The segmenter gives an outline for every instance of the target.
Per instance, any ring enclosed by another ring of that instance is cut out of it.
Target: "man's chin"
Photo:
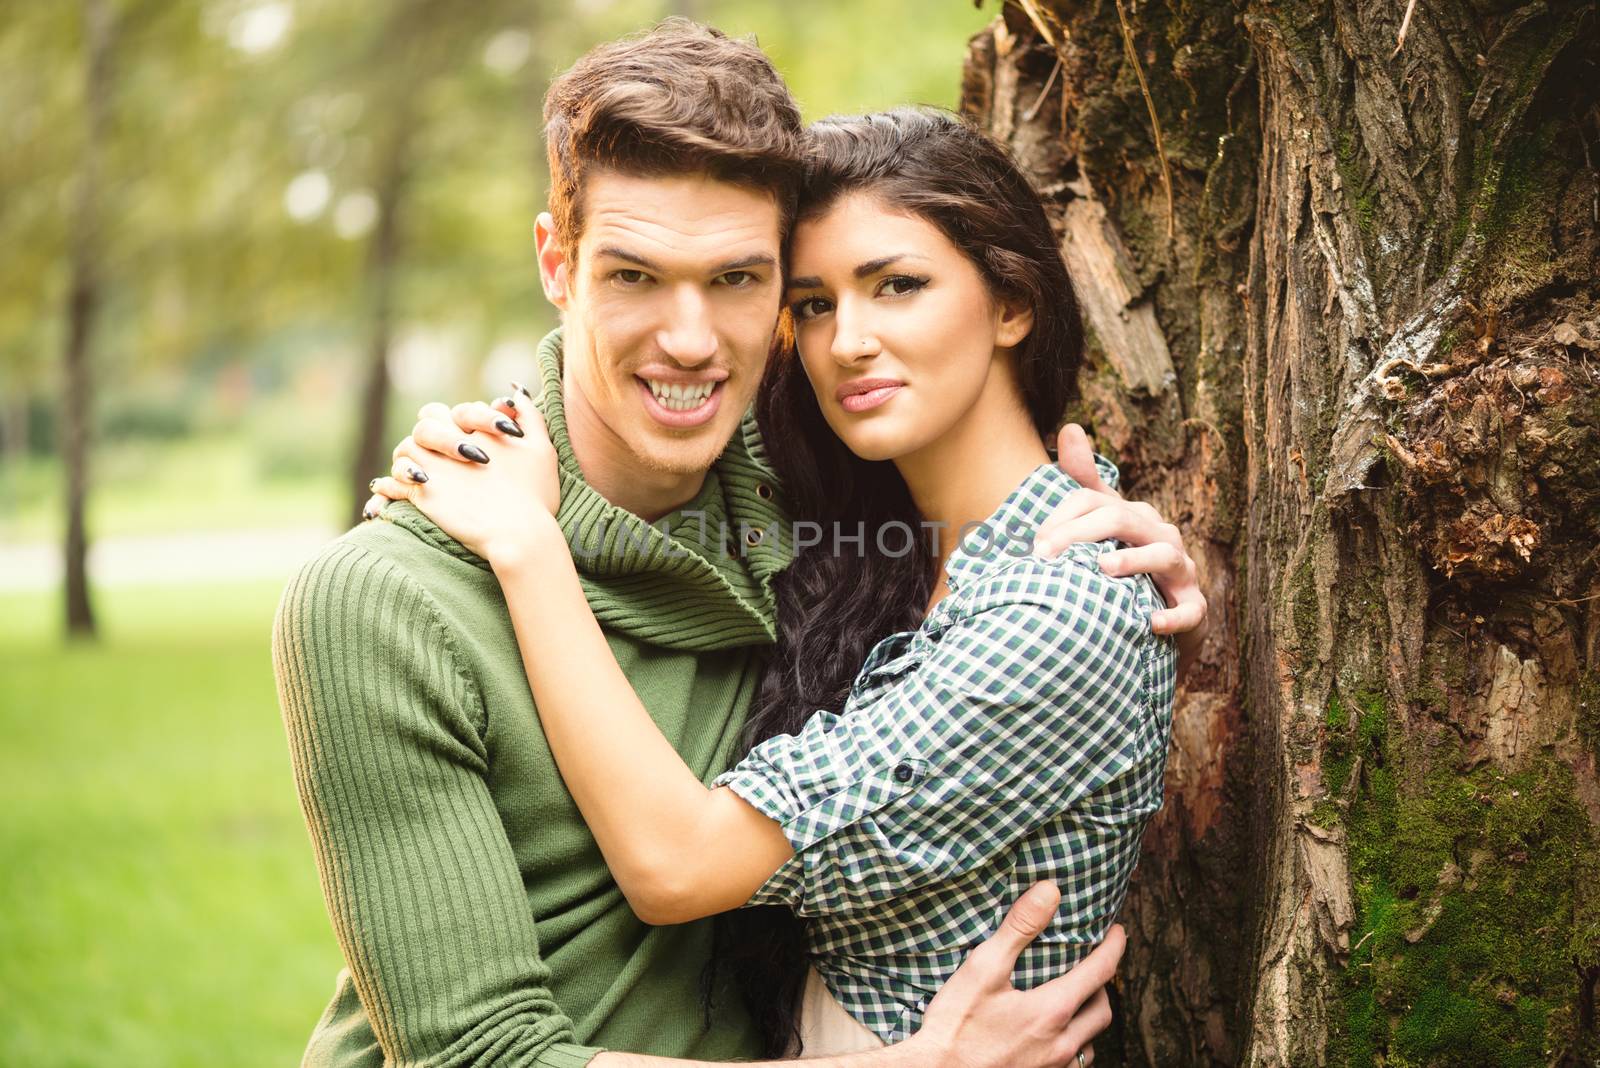
[[[633,450],[641,465],[649,470],[668,475],[683,476],[702,474],[710,468],[725,449],[732,431],[723,435],[707,432],[698,433],[688,440],[668,441],[652,436],[652,440],[634,443]]]

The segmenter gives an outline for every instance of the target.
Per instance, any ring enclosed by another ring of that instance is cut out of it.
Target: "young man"
[[[274,655],[295,773],[331,917],[348,966],[306,1052],[306,1065],[645,1065],[750,1058],[759,1047],[735,991],[715,991],[708,1025],[699,982],[712,950],[710,922],[651,928],[625,902],[560,778],[541,732],[498,585],[488,566],[405,504],[327,546],[290,582],[275,625]],[[770,347],[778,311],[782,241],[791,211],[801,132],[798,108],[757,48],[682,22],[593,50],[553,84],[545,107],[552,174],[551,215],[540,218],[537,247],[546,294],[564,313],[565,326],[540,347],[544,416],[563,463],[560,521],[583,567],[587,595],[632,683],[682,757],[707,781],[731,764],[774,630],[773,578],[788,561],[785,539],[754,537],[725,552],[704,542],[705,530],[764,531],[784,524],[782,502],[747,414]],[[814,1065],[1083,1064],[1077,1053],[1108,1019],[1103,987],[1120,941],[1050,986],[1020,993],[1009,988],[1010,963],[1054,907],[1048,892],[1032,891],[930,1006],[924,1031],[902,1045]]]

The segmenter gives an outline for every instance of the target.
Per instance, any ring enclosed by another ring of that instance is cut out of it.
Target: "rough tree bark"
[[[1052,205],[1095,338],[1078,413],[1122,464],[1129,486],[1182,525],[1214,608],[1205,652],[1180,694],[1165,809],[1151,829],[1126,910],[1132,943],[1121,974],[1118,1033],[1100,1044],[1101,1064],[1594,1064],[1600,950],[1600,173],[1600,14],[1593,3],[1310,0],[1203,5],[1169,0],[1012,0],[968,51],[962,109],[1015,151]]]

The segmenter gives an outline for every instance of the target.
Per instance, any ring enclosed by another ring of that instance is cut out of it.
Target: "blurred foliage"
[[[593,44],[680,13],[759,37],[812,117],[916,101],[954,105],[964,40],[992,16],[963,0],[675,0],[371,0],[106,0],[115,17],[98,244],[107,302],[93,340],[91,533],[160,537],[187,531],[333,524],[355,424],[369,310],[367,265],[385,152],[404,136],[408,186],[396,295],[396,438],[420,399],[490,395],[527,372],[536,340],[555,320],[539,292],[530,235],[545,194],[539,104],[545,81]],[[338,963],[294,798],[272,688],[266,634],[280,583],[155,587],[137,566],[101,592],[102,643],[61,645],[53,592],[7,592],[28,546],[57,537],[62,479],[56,445],[65,397],[59,385],[68,243],[86,138],[81,0],[0,0],[0,359],[0,809],[0,1065],[273,1065],[293,1063],[330,991]]]
[[[539,290],[531,252],[531,225],[545,198],[539,102],[546,82],[592,44],[682,13],[757,39],[783,70],[809,118],[912,101],[954,105],[964,41],[993,15],[964,0],[817,0],[802,6],[775,0],[389,0],[361,5],[324,0],[109,0],[113,16],[110,122],[104,145],[101,252],[106,301],[93,341],[96,490],[104,482],[98,457],[129,442],[232,432],[271,451],[274,469],[322,476],[349,453],[371,295],[365,269],[385,166],[403,146],[406,193],[394,294],[399,328],[391,356],[397,437],[422,398],[491,395],[528,367],[534,343],[555,321]],[[82,13],[76,0],[0,0],[0,240],[9,253],[0,260],[0,537],[54,510],[53,496],[19,499],[15,484],[21,456],[53,453],[62,395],[58,384],[69,216],[84,150]]]

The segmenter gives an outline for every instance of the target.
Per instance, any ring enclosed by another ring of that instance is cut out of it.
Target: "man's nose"
[[[681,286],[674,292],[666,323],[656,336],[657,344],[663,353],[679,363],[694,365],[712,359],[718,351],[718,341],[706,295],[696,286]]]

